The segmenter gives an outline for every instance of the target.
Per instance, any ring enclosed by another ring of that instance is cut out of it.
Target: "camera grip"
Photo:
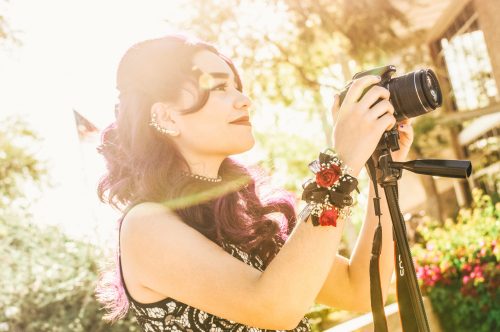
[[[369,89],[376,85],[380,86],[385,87],[386,83],[390,80],[392,75],[396,72],[396,67],[393,65],[388,65],[386,66],[379,67],[365,71],[360,72],[355,74],[352,79],[344,88],[339,94],[339,105],[341,105],[346,95],[354,80],[358,79],[365,76],[371,75],[380,76],[381,80],[380,83],[372,85],[365,89],[361,95],[360,100]]]

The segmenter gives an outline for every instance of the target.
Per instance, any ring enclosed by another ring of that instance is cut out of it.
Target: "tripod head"
[[[472,171],[472,166],[470,161],[466,160],[452,160],[430,159],[424,159],[420,160],[415,160],[404,162],[390,162],[389,167],[396,169],[405,169],[415,173],[427,175],[455,178],[465,178],[469,177]]]
[[[402,170],[405,169],[415,173],[426,175],[454,178],[467,178],[471,175],[472,169],[472,163],[468,160],[425,159],[402,162],[397,162],[393,161],[390,152],[399,150],[399,146],[398,142],[399,136],[398,130],[394,128],[389,131],[385,132],[378,144],[378,145],[371,157],[376,169],[377,178],[377,182],[381,184],[396,181],[401,177]]]

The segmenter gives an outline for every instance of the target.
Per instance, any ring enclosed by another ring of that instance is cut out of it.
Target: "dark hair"
[[[160,202],[166,204],[187,224],[194,228],[219,245],[224,241],[232,242],[252,254],[258,254],[266,265],[273,259],[295,225],[294,197],[283,190],[269,190],[268,179],[262,170],[252,167],[247,167],[230,158],[223,160],[219,173],[223,180],[219,183],[206,182],[180,175],[183,169],[189,169],[189,165],[171,140],[149,126],[151,105],[158,101],[175,100],[179,94],[181,83],[190,82],[196,86],[199,92],[198,101],[184,113],[195,112],[203,106],[208,98],[208,93],[197,87],[199,73],[193,70],[192,56],[198,51],[207,50],[219,55],[233,70],[238,89],[242,89],[239,76],[232,62],[207,43],[176,35],[140,42],[129,49],[121,60],[117,75],[117,87],[120,93],[116,122],[107,127],[102,134],[102,143],[97,149],[105,158],[108,172],[101,179],[98,186],[98,195],[101,201],[111,205],[124,213],[133,206],[142,202]],[[128,302],[124,294],[120,278],[115,266],[114,273],[102,276],[97,291],[98,299],[109,309],[105,319],[115,320],[124,315],[128,308]]]

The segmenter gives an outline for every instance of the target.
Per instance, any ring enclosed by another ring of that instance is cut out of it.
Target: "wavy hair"
[[[273,259],[295,225],[294,197],[285,191],[271,188],[266,174],[259,168],[246,166],[227,157],[220,166],[219,173],[223,180],[219,183],[209,183],[181,175],[182,171],[190,167],[172,140],[149,126],[151,106],[158,101],[175,101],[179,94],[183,82],[193,83],[199,92],[197,102],[184,113],[195,112],[204,106],[209,94],[198,87],[199,72],[193,71],[192,55],[201,50],[208,50],[220,56],[230,67],[234,73],[238,89],[242,89],[240,78],[234,64],[209,44],[179,35],[170,35],[160,38],[143,41],[131,47],[124,55],[119,65],[117,75],[117,88],[119,92],[119,103],[116,109],[116,121],[103,131],[98,151],[104,156],[108,171],[99,181],[97,193],[100,200],[125,213],[136,204],[143,202],[158,202],[166,204],[186,223],[220,246],[225,241],[233,243],[250,253],[259,255],[266,265]],[[114,321],[126,315],[129,305],[116,261],[112,269],[102,273],[96,291],[97,298],[107,309],[105,320]]]

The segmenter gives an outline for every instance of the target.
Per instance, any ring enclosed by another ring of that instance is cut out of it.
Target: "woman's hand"
[[[413,118],[409,119],[406,119],[398,123],[399,138],[398,142],[399,142],[400,149],[391,153],[393,161],[403,162],[406,161],[412,143],[414,139],[414,131],[412,126]]]
[[[335,128],[333,132],[334,138],[334,148],[344,162],[353,169],[353,176],[359,175],[360,171],[375,149],[384,131],[389,130],[395,125],[394,109],[392,105],[389,101],[390,94],[388,90],[379,86],[373,86],[362,96],[363,91],[372,85],[381,82],[379,77],[370,75],[354,80],[347,93],[341,106],[339,108],[339,97],[335,95],[335,100],[332,109]]]

